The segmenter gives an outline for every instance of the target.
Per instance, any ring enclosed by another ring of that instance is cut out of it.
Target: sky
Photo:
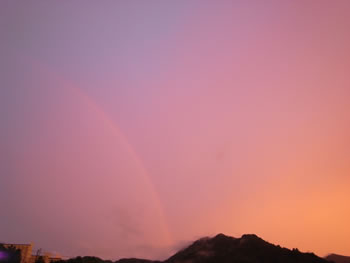
[[[33,1],[2,0],[0,6],[0,242],[26,243],[33,242],[36,248],[59,253],[64,256],[91,255],[109,259],[132,257],[164,259],[196,238],[223,233],[236,237],[253,232],[266,240],[282,246],[313,252],[321,256],[331,253],[350,255],[350,76],[350,2],[346,0],[225,1],[187,0],[165,1]]]

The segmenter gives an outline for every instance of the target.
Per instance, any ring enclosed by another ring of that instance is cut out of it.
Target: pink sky
[[[105,258],[133,257],[164,258],[193,239],[222,232],[232,236],[254,233],[271,242],[324,256],[328,253],[350,254],[350,191],[350,73],[350,1],[304,1],[146,1],[90,2],[84,1],[4,1],[0,3],[0,104],[1,115],[0,146],[0,205],[1,209],[0,242],[34,242],[37,248],[58,252],[66,256],[93,255]]]

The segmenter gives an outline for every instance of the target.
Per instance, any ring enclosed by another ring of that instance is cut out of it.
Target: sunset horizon
[[[0,244],[33,244],[33,256],[38,249],[71,258],[78,256],[94,256],[104,259],[137,258],[164,260],[202,237],[214,237],[219,233],[238,238],[245,234],[254,234],[266,241],[292,250],[286,251],[266,246],[276,258],[287,256],[311,258],[294,250],[313,253],[322,258],[329,254],[350,256],[350,18],[350,0],[284,0],[213,1],[207,0],[87,1],[1,0],[0,5],[0,162]],[[241,243],[227,239],[223,244],[231,249],[225,257],[231,257],[231,251],[241,251]],[[214,252],[202,252],[209,256],[223,252],[219,249]]]

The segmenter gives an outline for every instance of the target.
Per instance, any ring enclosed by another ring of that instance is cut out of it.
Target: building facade
[[[38,258],[41,257],[45,263],[49,263],[57,261],[62,260],[62,259],[59,255],[53,256],[49,253],[45,253],[42,255],[33,255],[33,243],[29,243],[31,244],[2,244],[5,248],[9,248],[11,247],[20,250],[21,256],[21,262],[19,263],[35,263]]]
[[[20,250],[21,256],[21,263],[30,263],[31,261],[33,246],[33,244],[4,244],[2,245],[6,248],[14,247],[13,248]]]

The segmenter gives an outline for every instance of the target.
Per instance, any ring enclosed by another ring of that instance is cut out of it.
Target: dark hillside
[[[339,255],[335,254],[331,254],[324,258],[327,260],[332,261],[335,263],[350,263],[350,257],[346,256]]]
[[[208,237],[199,239],[191,245],[175,254],[165,261],[152,261],[148,260],[131,258],[129,259],[120,259],[114,263],[329,263],[329,261],[323,258],[321,258],[312,253],[303,253],[296,249],[292,250],[275,245],[265,241],[254,234],[244,235],[240,238],[236,238],[224,235],[225,234],[219,234],[211,238]],[[92,257],[78,257],[60,263],[111,263],[111,261],[104,261],[98,258]],[[339,263],[349,263],[348,261],[346,262],[336,262]]]
[[[177,253],[164,262],[169,263],[183,263],[187,262],[196,263],[273,263],[325,263],[328,261],[319,257],[311,253],[302,253],[296,249],[291,250],[277,246],[267,242],[255,235],[244,235],[240,238],[234,238],[220,234],[212,238],[204,238],[197,241],[187,248]]]

